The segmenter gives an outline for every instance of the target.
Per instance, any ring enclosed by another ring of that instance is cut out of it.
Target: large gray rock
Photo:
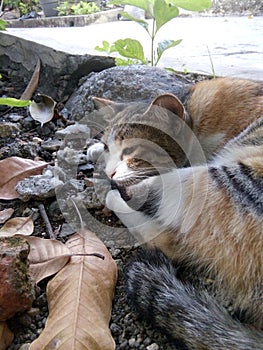
[[[8,34],[8,32],[0,32],[0,66],[2,71],[6,69],[11,76],[15,76],[16,86],[16,94],[21,94],[29,81],[34,70],[38,57],[41,61],[41,68],[39,86],[38,90],[43,93],[51,96],[57,101],[61,101],[66,95],[71,95],[78,85],[78,82],[81,77],[85,76],[91,72],[97,72],[110,67],[114,66],[114,59],[109,57],[86,55],[75,55],[55,50],[49,47]]]
[[[66,108],[71,114],[72,119],[79,120],[90,115],[94,108],[92,100],[92,96],[102,97],[119,102],[142,101],[147,102],[160,94],[169,92],[176,94],[183,102],[189,89],[193,85],[187,80],[179,75],[160,68],[141,65],[133,65],[131,66],[122,66],[109,68],[97,73],[91,73],[88,77],[84,78],[80,81],[80,87],[75,91],[66,104]]]

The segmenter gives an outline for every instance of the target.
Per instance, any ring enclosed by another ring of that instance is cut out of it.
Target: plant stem
[[[0,9],[0,16],[1,16],[3,12],[2,13],[3,5],[4,0],[1,0]]]
[[[152,66],[156,65],[154,63],[155,56],[154,58],[155,55],[154,54],[154,42],[155,36],[156,32],[155,34],[156,21],[157,20],[153,19],[152,29],[151,42],[151,66]]]

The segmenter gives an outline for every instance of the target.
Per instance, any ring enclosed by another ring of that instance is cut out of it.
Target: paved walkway
[[[168,39],[183,39],[182,43],[166,52],[158,66],[165,67],[171,67],[180,71],[187,70],[193,72],[212,73],[211,59],[217,76],[234,76],[254,79],[263,81],[263,17],[248,18],[244,17],[196,17],[188,18],[179,17],[166,24],[159,32],[157,40]],[[84,27],[42,28],[9,28],[7,33],[49,46],[55,49],[75,54],[100,54],[93,48],[101,43],[103,39],[112,42],[117,39],[129,37],[139,39],[142,43],[146,53],[150,53],[149,41],[146,33],[138,24],[128,21],[118,21],[110,23],[91,25]]]

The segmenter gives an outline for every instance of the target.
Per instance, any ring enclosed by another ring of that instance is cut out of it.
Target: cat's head
[[[105,114],[110,124],[105,131],[102,140],[105,146],[105,157],[106,163],[105,170],[109,178],[122,183],[126,184],[139,181],[148,176],[156,175],[161,172],[166,172],[175,166],[180,167],[185,165],[187,161],[187,137],[186,128],[190,130],[191,125],[191,121],[181,101],[175,96],[171,94],[165,94],[157,97],[149,104],[138,102],[123,104],[100,98],[94,98],[94,102],[97,108],[105,108]]]

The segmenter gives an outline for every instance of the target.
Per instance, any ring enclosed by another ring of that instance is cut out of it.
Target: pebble
[[[21,350],[29,350],[31,343],[25,343],[18,349]]]
[[[6,138],[10,137],[15,138],[18,133],[19,133],[20,129],[17,124],[9,122],[3,122],[5,123],[0,123],[0,138]]]
[[[45,170],[43,175],[39,175],[31,176],[19,182],[16,187],[16,191],[17,191],[21,200],[26,201],[30,199],[37,199],[41,200],[46,198],[50,198],[55,196],[55,190],[56,190],[63,185],[63,182],[58,179],[58,178],[53,176],[52,172],[49,167]]]
[[[159,348],[158,344],[154,343],[153,343],[145,348],[147,349],[145,350],[159,350]]]
[[[18,122],[24,118],[22,115],[14,113],[10,113],[8,116],[8,119],[12,122]]]
[[[57,137],[63,139],[69,136],[76,134],[78,135],[78,138],[82,133],[82,136],[85,136],[85,143],[88,138],[90,138],[90,129],[87,125],[78,123],[77,122],[73,125],[71,125],[67,127],[64,129],[57,131],[56,134]]]
[[[42,148],[46,150],[47,151],[51,152],[55,152],[58,151],[62,144],[63,143],[59,140],[54,139],[50,139],[41,143]]]
[[[134,348],[138,348],[140,345],[140,343],[134,338],[130,338],[128,342],[129,346],[130,346]]]

